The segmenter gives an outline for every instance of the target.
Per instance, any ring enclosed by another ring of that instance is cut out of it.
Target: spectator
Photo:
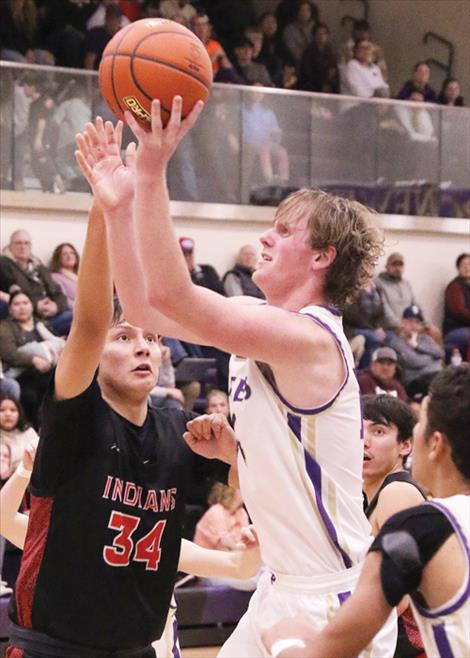
[[[337,61],[337,53],[330,39],[330,31],[328,26],[324,23],[316,23],[313,29],[313,41],[306,49],[301,60],[299,70],[298,89],[306,91],[322,92],[327,93],[338,93],[339,89],[339,75]]]
[[[251,245],[248,244],[241,247],[237,255],[235,265],[231,270],[227,271],[223,278],[224,289],[227,296],[236,296],[245,295],[265,299],[264,295],[252,280],[252,275],[256,268],[257,258],[257,250]]]
[[[48,192],[61,193],[65,192],[65,186],[59,170],[56,158],[58,138],[58,128],[54,118],[55,100],[55,90],[47,84],[44,88],[35,87],[36,92],[29,108],[29,134],[31,149],[31,165],[34,173],[39,180],[43,191]]]
[[[430,69],[426,62],[422,61],[416,63],[413,69],[412,79],[405,82],[397,96],[398,99],[404,100],[409,98],[412,90],[417,89],[421,90],[425,102],[436,102],[436,93],[433,88],[429,85],[430,73]]]
[[[236,41],[233,49],[234,61],[234,65],[235,69],[240,76],[243,84],[252,85],[256,85],[272,87],[273,83],[266,68],[263,64],[257,63],[253,61],[253,55],[254,51],[252,43],[247,38],[243,37]]]
[[[175,20],[175,17],[179,16],[184,19],[184,25],[189,28],[192,18],[196,14],[196,10],[189,0],[163,0],[160,4],[160,10],[163,17],[171,20]]]
[[[82,130],[84,125],[91,120],[91,95],[82,81],[70,80],[61,94],[58,108],[55,112],[54,120],[59,130],[57,148],[57,163],[68,189],[79,191],[88,191],[88,187],[83,181],[76,163],[74,153],[76,148],[75,135]]]
[[[61,243],[55,249],[52,255],[50,266],[52,279],[60,286],[67,299],[69,308],[73,308],[76,295],[78,272],[80,258],[78,252],[72,244],[68,243]]]
[[[353,58],[341,68],[341,93],[365,98],[378,97],[389,97],[389,88],[383,77],[379,67],[371,62],[372,54],[372,45],[370,41],[366,39],[361,39],[355,43],[353,51]]]
[[[242,36],[247,26],[252,25],[256,23],[256,13],[253,0],[220,0],[205,0],[208,10],[208,14],[213,25],[217,37],[221,42],[227,52],[232,52],[235,41]]]
[[[260,63],[259,58],[262,49],[263,43],[263,35],[262,31],[258,26],[254,25],[255,26],[248,26],[244,32],[244,36],[249,40],[252,45],[253,53],[253,61]]]
[[[10,397],[16,400],[20,399],[21,392],[20,387],[17,381],[13,378],[5,377],[3,371],[3,365],[0,359],[0,397]]]
[[[73,0],[42,0],[40,10],[40,22],[42,43],[46,49],[53,54],[56,66],[81,68],[83,64],[83,41],[86,28],[85,21],[89,14],[90,5],[82,2],[78,3]]]
[[[218,482],[213,487],[208,498],[209,508],[197,524],[194,542],[202,547],[220,550],[234,550],[241,540],[242,529],[249,524],[248,516],[243,506],[240,490]]]
[[[49,65],[54,65],[54,57],[49,51],[39,48],[38,15],[36,4],[34,0],[3,0],[1,8],[0,37],[0,59],[15,62],[24,62]]]
[[[171,348],[160,342],[161,356],[161,362],[159,367],[157,384],[152,390],[150,394],[152,401],[157,403],[157,405],[166,407],[184,409],[185,399],[184,395],[180,389],[176,388],[175,379],[175,371],[172,362]],[[192,411],[192,408],[186,411]]]
[[[195,242],[191,237],[179,237],[179,243],[183,253],[193,283],[210,289],[220,294],[225,295],[222,282],[214,267],[208,264],[195,264],[194,255]]]
[[[392,334],[390,340],[391,345],[399,355],[402,368],[404,385],[409,397],[415,401],[420,402],[427,395],[429,387],[434,377],[442,368],[444,353],[443,348],[435,342],[431,336],[424,333],[423,316],[420,308],[416,305],[412,305],[404,309],[401,322],[399,335]]]
[[[8,446],[10,454],[10,461],[11,471],[15,471],[22,459],[24,449],[32,444],[37,445],[39,438],[35,430],[31,427],[27,421],[21,404],[14,398],[7,396],[0,397],[0,446],[4,445]]]
[[[353,21],[351,37],[345,42],[341,48],[338,61],[342,64],[347,64],[354,56],[354,46],[356,42],[362,39],[368,40],[371,45],[370,58],[371,63],[377,65],[381,71],[384,80],[388,81],[388,75],[387,66],[382,49],[379,45],[373,42],[370,38],[370,27],[368,22],[363,19]]]
[[[393,107],[401,124],[405,130],[407,135],[412,142],[416,142],[436,144],[438,140],[435,133],[434,124],[430,112],[422,105],[415,107],[398,104]],[[409,97],[405,100],[413,101],[419,103],[424,103],[424,95],[421,89],[417,88],[412,88]],[[416,149],[416,145],[412,148]]]
[[[34,312],[42,319],[46,320],[49,327],[58,335],[65,335],[69,333],[72,316],[72,312],[68,308],[67,300],[60,287],[52,278],[50,271],[32,253],[32,242],[30,234],[23,230],[18,230],[11,235],[9,244],[3,251],[4,255],[0,257],[0,289],[10,292],[20,289],[30,297],[34,306]]]
[[[162,13],[160,9],[160,0],[145,0],[142,7],[142,18],[162,18]]]
[[[113,36],[121,29],[123,16],[121,9],[115,3],[106,5],[104,25],[91,28],[88,29],[86,33],[83,47],[84,51],[84,68],[91,70],[98,70],[104,49]]]
[[[258,25],[263,35],[263,42],[260,54],[257,59],[259,63],[264,64],[268,71],[272,80],[276,87],[285,87],[284,70],[286,65],[292,65],[293,61],[282,41],[279,34],[277,20],[274,14],[270,12],[265,12],[260,17]]]
[[[289,53],[296,67],[299,67],[302,57],[306,49],[312,41],[312,32],[316,17],[312,4],[307,0],[297,0],[295,16],[294,20],[287,24],[282,34],[283,42]]]
[[[260,169],[266,184],[283,186],[287,184],[290,177],[288,152],[282,144],[283,133],[274,110],[263,103],[265,95],[257,91],[246,95],[246,100],[242,104],[242,134],[244,143],[251,147],[253,152],[258,157]]]
[[[228,395],[224,392],[220,390],[216,389],[212,389],[206,396],[206,414],[220,413],[229,419],[230,413],[229,406],[229,402]]]
[[[28,419],[36,428],[38,424],[38,414],[41,401],[49,382],[49,374],[51,369],[56,363],[64,343],[63,339],[58,338],[49,332],[42,322],[37,321],[33,315],[33,305],[30,298],[23,291],[16,291],[10,296],[9,307],[9,318],[0,322],[0,358],[7,369],[5,375],[16,378],[21,388],[21,401],[24,407]]]
[[[398,358],[395,350],[389,347],[380,347],[373,353],[371,362],[368,368],[358,373],[357,377],[361,394],[366,395],[370,394],[377,395],[385,394],[390,395],[406,402],[408,397],[405,390],[400,382],[396,379],[397,363]]]
[[[456,264],[458,275],[447,286],[445,292],[445,304],[443,330],[445,344],[451,348],[458,348],[465,361],[467,350],[470,345],[470,253],[462,253],[457,257]]]
[[[174,372],[171,372],[167,361],[164,376],[164,384],[179,389],[183,395],[183,405],[186,411],[192,411],[201,391],[201,383],[195,380],[189,381],[178,381],[176,384],[176,377],[175,368],[184,358],[193,357],[203,358],[201,346],[189,343],[185,343],[173,338],[163,337],[161,340],[162,348],[169,347],[171,363]],[[172,397],[178,401],[179,395],[175,393]]]
[[[207,15],[194,14],[191,20],[191,28],[196,35],[203,43],[211,60],[212,64],[214,77],[216,77],[222,69],[231,71],[233,67],[224,50],[220,42],[211,37],[212,28]]]
[[[407,280],[403,278],[404,266],[404,259],[402,254],[394,252],[388,256],[385,270],[379,274],[375,281],[378,290],[381,296],[384,312],[384,329],[398,332],[401,325],[401,321],[404,309],[411,306],[418,305],[411,284]],[[425,323],[425,327],[427,332],[431,333],[438,342],[441,340],[439,329],[430,323]]]
[[[444,80],[440,93],[437,98],[437,103],[444,105],[458,107],[464,107],[464,100],[461,94],[460,82],[457,78],[449,77]]]
[[[360,362],[360,368],[368,367],[372,353],[386,342],[387,334],[383,327],[384,323],[384,311],[381,296],[373,280],[370,280],[362,290],[354,302],[344,310],[344,325],[347,336],[363,336],[365,340],[365,350]]]
[[[86,24],[86,30],[90,31],[96,28],[101,28],[105,26],[107,18],[107,13],[108,7],[115,6],[120,10],[119,17],[119,26],[116,31],[129,24],[129,20],[123,13],[119,6],[119,0],[101,0],[98,4],[98,6],[94,13],[91,15]]]

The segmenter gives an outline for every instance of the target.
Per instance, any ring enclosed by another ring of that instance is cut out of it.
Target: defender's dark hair
[[[362,397],[363,409],[363,419],[371,422],[388,426],[394,424],[398,430],[397,440],[399,443],[408,440],[412,437],[413,429],[417,421],[416,416],[407,403],[390,395],[382,394],[380,395],[367,395]]]
[[[430,397],[427,412],[427,424],[425,435],[428,440],[435,431],[441,432],[446,436],[451,448],[452,460],[459,471],[466,479],[470,480],[470,364],[466,363],[458,366],[449,366],[436,375],[431,384],[429,392]]]
[[[455,264],[457,268],[459,268],[462,261],[463,260],[466,258],[470,257],[470,253],[461,253],[457,258]]]

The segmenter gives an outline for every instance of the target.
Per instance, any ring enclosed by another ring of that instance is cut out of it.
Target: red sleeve
[[[376,385],[374,381],[368,372],[363,371],[363,372],[358,373],[357,377],[360,389],[361,396],[362,395],[375,394]]]
[[[445,300],[447,312],[456,319],[469,325],[470,327],[470,308],[466,304],[464,290],[458,281],[452,281],[447,287],[445,294]]]

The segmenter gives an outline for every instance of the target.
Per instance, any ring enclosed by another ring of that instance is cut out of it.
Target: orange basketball
[[[149,130],[151,121],[151,101],[159,98],[161,105],[162,124],[166,124],[170,116],[173,96],[181,95],[183,99],[182,115],[184,119],[198,100],[206,101],[210,92],[213,75],[211,62],[203,43],[190,30],[176,22],[164,19],[142,19],[128,25],[115,34],[104,50],[99,69],[99,83],[102,94],[108,105],[118,118],[124,119],[124,110],[130,110],[145,129]]]

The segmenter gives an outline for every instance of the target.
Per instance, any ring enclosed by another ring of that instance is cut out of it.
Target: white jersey
[[[297,409],[284,399],[269,376],[262,373],[259,365],[253,360],[232,356],[230,364],[230,407],[239,444],[238,465],[242,496],[259,535],[264,563],[274,572],[293,575],[316,576],[341,571],[362,561],[371,541],[369,524],[363,512],[362,483],[363,450],[359,388],[353,371],[354,363],[350,347],[342,329],[341,317],[324,307],[310,306],[300,311],[334,335],[345,364],[346,374],[340,389],[332,399],[318,409]],[[321,381],[305,381],[305,386],[322,386]]]
[[[460,541],[462,549],[466,558],[466,572],[461,588],[453,598],[445,604],[435,609],[427,609],[412,600],[412,606],[428,658],[461,658],[470,656],[470,495],[456,495],[443,499],[433,499],[424,503],[435,506],[444,513],[453,527]]]

